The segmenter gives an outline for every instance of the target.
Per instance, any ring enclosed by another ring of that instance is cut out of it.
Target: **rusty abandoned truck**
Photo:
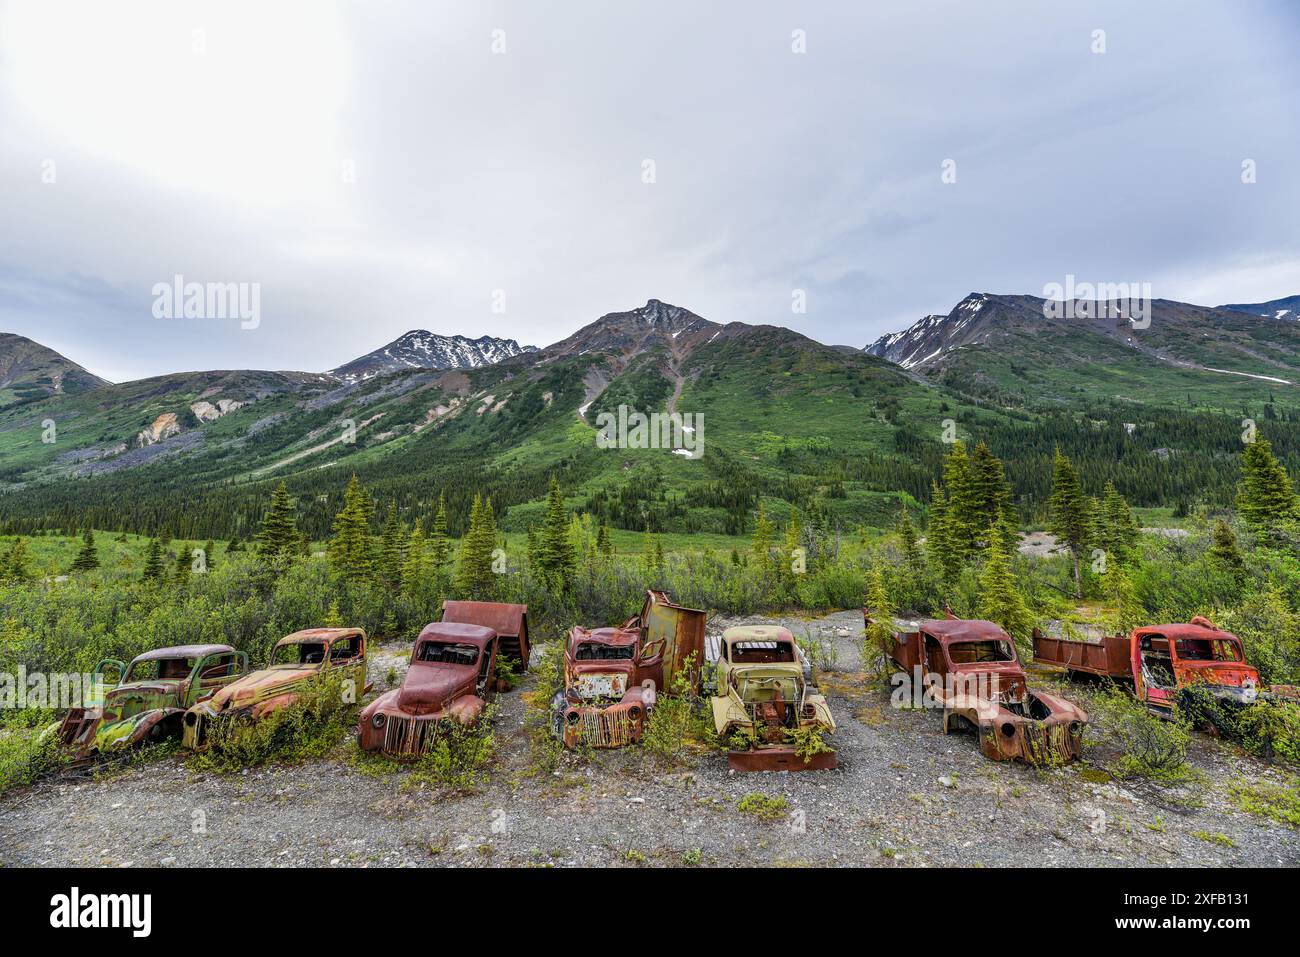
[[[1295,687],[1259,688],[1258,670],[1246,662],[1243,644],[1237,636],[1219,629],[1204,616],[1196,616],[1188,623],[1142,626],[1127,635],[1102,636],[1094,641],[1047,637],[1036,628],[1032,637],[1035,661],[1064,668],[1073,676],[1087,674],[1131,681],[1136,697],[1156,714],[1169,715],[1183,692],[1194,686],[1205,689],[1214,699],[1243,705],[1259,698],[1300,698]]]
[[[945,619],[917,621],[915,632],[893,632],[884,651],[911,680],[914,696],[920,696],[923,703],[943,708],[943,731],[974,730],[978,735],[982,754],[993,760],[1021,760],[1036,764],[1073,760],[1080,756],[1083,726],[1090,720],[1086,712],[1069,701],[1042,691],[1030,691],[1012,639],[995,623],[983,620],[962,620],[948,613]],[[870,628],[870,609],[864,609],[864,623]]]
[[[835,723],[825,699],[812,684],[811,666],[788,629],[767,624],[731,627],[722,634],[716,666],[717,692],[710,700],[716,733],[730,744],[744,744],[729,750],[728,761],[730,768],[740,771],[834,769],[838,763],[834,752],[820,743],[820,733],[834,733]],[[820,748],[808,748],[815,735]]]
[[[677,605],[663,592],[649,590],[640,614],[620,626],[591,629],[575,626],[566,639],[564,654],[564,688],[556,693],[551,703],[555,731],[568,749],[584,745],[599,748],[614,748],[639,742],[658,693],[672,690],[680,675],[692,690],[698,692],[706,612]]]
[[[80,707],[70,708],[62,721],[48,730],[77,763],[102,754],[148,742],[154,742],[181,735],[183,714],[191,707],[238,679],[249,668],[247,655],[225,644],[171,646],[149,651],[134,658],[128,667],[110,659],[100,662],[94,673],[100,676],[115,665],[117,679],[98,702],[88,698]]]
[[[338,675],[344,683],[344,692],[355,702],[368,690],[366,633],[360,628],[315,628],[295,632],[278,640],[272,650],[267,667],[244,675],[193,706],[184,715],[183,744],[188,750],[206,747],[213,724],[259,719],[293,704],[314,678]]]
[[[357,741],[363,750],[380,752],[395,760],[412,760],[428,752],[439,738],[439,733],[453,724],[468,728],[479,721],[493,692],[505,690],[506,682],[498,678],[497,662],[505,658],[513,667],[526,666],[529,654],[526,605],[467,601],[445,601],[442,621],[425,626],[416,640],[407,672],[400,687],[386,692],[363,709],[358,720]]]
[[[432,748],[444,723],[452,722],[467,727],[476,723],[484,711],[490,693],[496,689],[495,668],[498,635],[491,628],[472,624],[440,622],[426,625],[415,642],[409,667],[400,687],[387,691],[361,711],[358,721],[358,744],[362,750],[382,752],[385,756],[399,760],[417,758]]]

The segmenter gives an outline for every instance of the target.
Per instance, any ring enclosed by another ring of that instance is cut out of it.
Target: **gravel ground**
[[[1097,780],[1096,768],[1080,764],[1050,771],[987,761],[968,735],[943,736],[938,713],[891,709],[886,692],[859,672],[860,614],[844,612],[817,619],[751,617],[743,621],[779,621],[822,646],[821,686],[837,719],[838,771],[735,774],[719,752],[692,756],[684,767],[665,769],[639,749],[597,753],[593,759],[569,758],[556,774],[531,775],[520,690],[500,696],[501,762],[481,792],[454,796],[401,788],[405,774],[376,776],[358,771],[346,758],[252,770],[229,776],[189,771],[179,758],[166,758],[99,780],[53,780],[0,798],[0,865],[207,866],[271,865],[396,866],[610,865],[1127,866],[1295,866],[1300,864],[1300,836],[1295,829],[1238,810],[1227,791],[1226,782],[1280,777],[1278,772],[1213,739],[1197,735],[1192,756],[1203,781],[1174,791]],[[406,647],[384,646],[375,652],[370,674],[379,686],[405,666]],[[737,804],[752,791],[785,800],[788,809],[771,821],[740,812]],[[737,622],[711,620],[710,634]]]

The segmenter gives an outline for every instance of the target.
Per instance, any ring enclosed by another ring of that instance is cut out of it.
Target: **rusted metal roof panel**
[[[527,605],[517,604],[455,600],[446,600],[443,604],[442,621],[481,625],[491,628],[501,636],[520,636],[526,629]]]
[[[197,658],[212,654],[228,652],[234,652],[234,648],[228,645],[220,644],[194,644],[190,645],[173,646],[150,650],[141,654],[134,658],[133,662],[163,659],[180,658]]]

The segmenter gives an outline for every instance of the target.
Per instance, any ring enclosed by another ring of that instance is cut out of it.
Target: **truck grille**
[[[416,756],[425,754],[433,745],[437,739],[438,722],[431,720],[418,720],[413,718],[389,716],[385,726],[383,752],[393,755]]]
[[[626,710],[620,709],[616,710],[585,709],[581,710],[581,739],[584,743],[594,747],[618,747],[632,743],[635,727]]]

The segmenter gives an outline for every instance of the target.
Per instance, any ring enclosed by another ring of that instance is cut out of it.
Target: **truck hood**
[[[394,702],[400,710],[413,715],[425,715],[442,709],[459,694],[474,693],[478,669],[474,666],[422,663],[416,663],[410,667]]]
[[[119,686],[106,693],[102,707],[106,719],[115,720],[126,718],[144,711],[165,707],[178,707],[184,679],[134,682]]]
[[[1026,688],[1026,676],[1022,666],[1017,662],[978,662],[957,664],[953,665],[953,674],[965,679],[976,679],[986,678],[990,686],[995,684],[1001,693],[1012,692],[1015,697],[1021,696]]]
[[[268,669],[253,672],[219,690],[209,701],[211,709],[218,712],[231,708],[244,708],[288,690],[294,686],[320,673],[320,664],[304,665],[305,666]]]
[[[1195,661],[1180,660],[1178,666],[1179,670],[1185,672],[1187,679],[1191,681],[1203,681],[1213,684],[1232,686],[1239,686],[1248,681],[1257,686],[1259,679],[1257,669],[1250,665],[1239,662]]]

